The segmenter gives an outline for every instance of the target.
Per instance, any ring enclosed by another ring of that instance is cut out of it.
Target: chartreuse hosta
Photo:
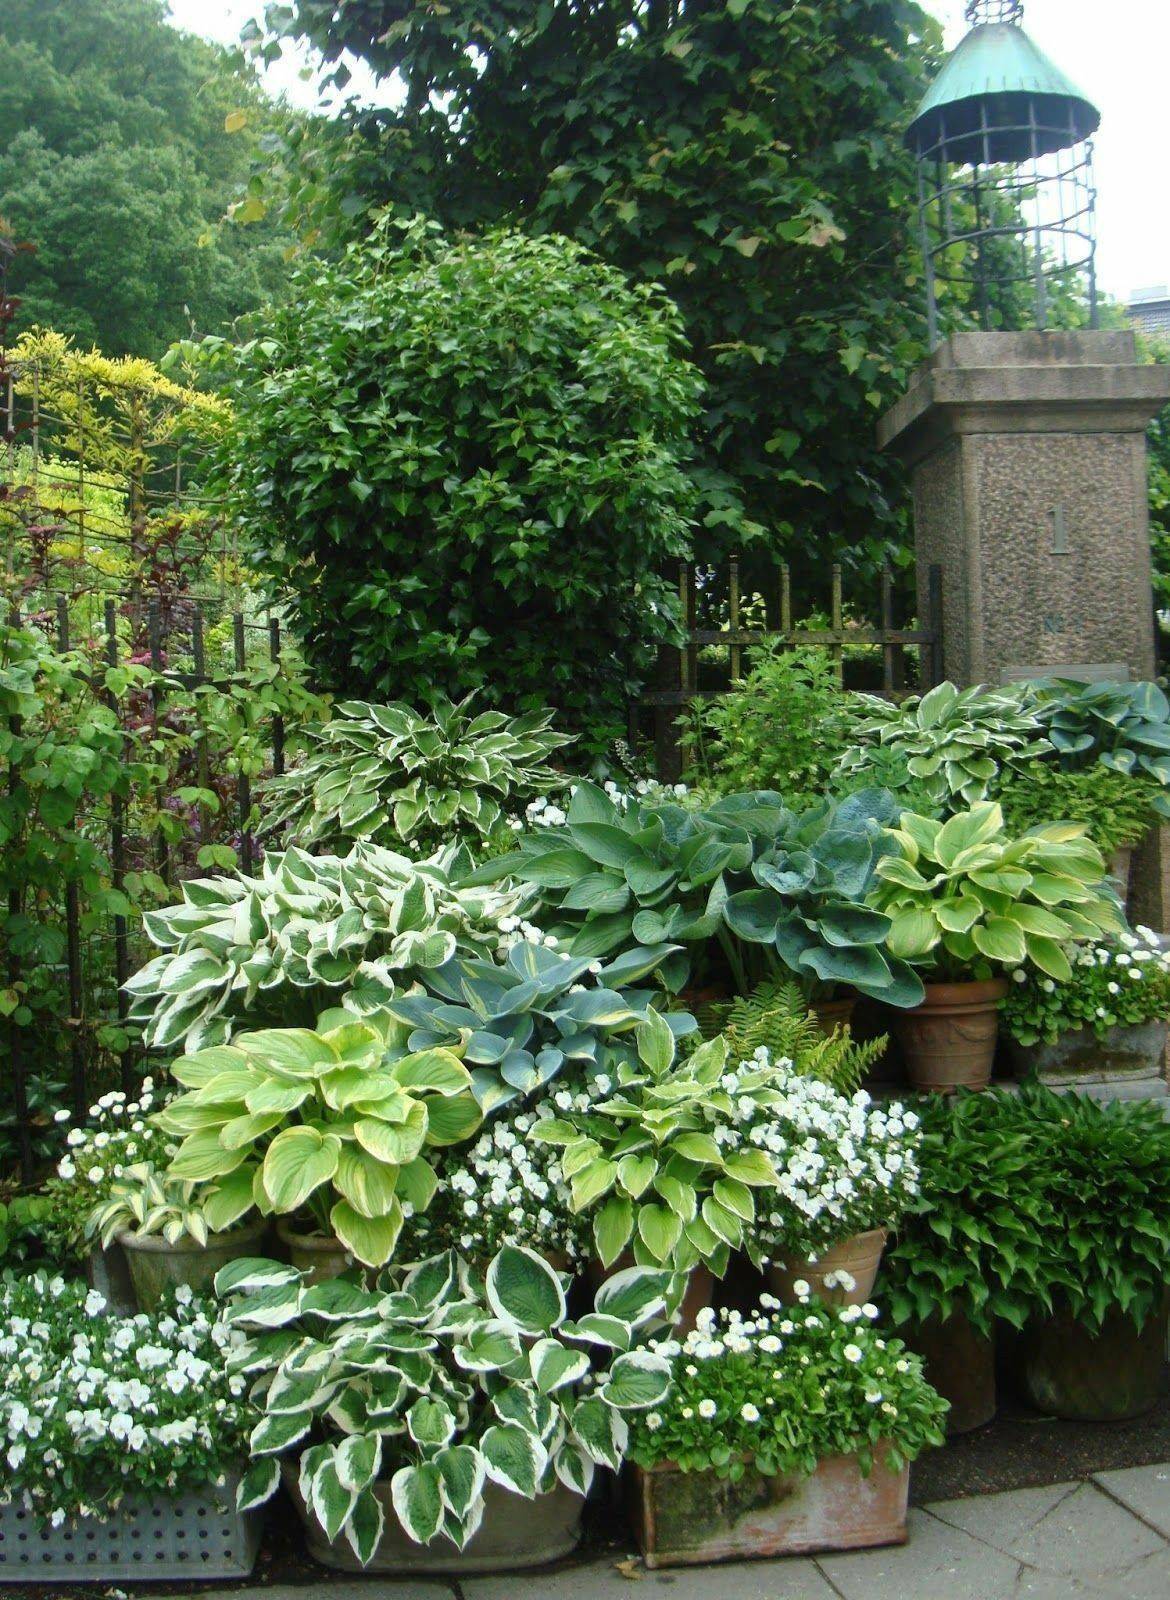
[[[299,1029],[263,1030],[238,1036],[232,1045],[212,1047],[174,1062],[171,1074],[190,1091],[169,1103],[155,1118],[164,1130],[183,1139],[168,1168],[171,1177],[203,1188],[202,1213],[212,1230],[228,1229],[254,1209],[266,1216],[307,1215],[318,1230],[335,1235],[358,1260],[375,1268],[390,1260],[403,1222],[403,1201],[420,1211],[428,1205],[437,1183],[425,1153],[428,1148],[459,1143],[475,1131],[481,1120],[466,1068],[449,1050],[433,1049],[388,1059],[385,1035],[375,1026],[353,1022],[323,1033]]]
[[[565,1109],[555,1118],[538,1123],[531,1137],[562,1149],[561,1172],[570,1187],[574,1211],[593,1213],[594,1241],[603,1264],[610,1267],[628,1247],[639,1263],[685,1269],[701,1259],[722,1277],[732,1249],[739,1249],[755,1216],[754,1189],[776,1187],[781,1180],[770,1155],[741,1139],[744,1097],[750,1097],[752,1115],[758,1120],[784,1098],[780,1071],[766,1063],[747,1062],[734,1076],[735,1094],[727,1092],[727,1048],[721,1037],[703,1044],[682,1064],[675,1064],[675,1039],[665,1019],[654,1012],[636,1029],[638,1060],[592,1077],[587,1086],[589,1109],[579,1110],[576,1096],[553,1097]]]
[[[977,976],[991,969],[1030,964],[1060,982],[1072,976],[1065,945],[1123,931],[1125,924],[1115,896],[1104,880],[1105,862],[1082,826],[1060,822],[1037,827],[1015,839],[1006,834],[1000,805],[985,801],[942,822],[906,812],[889,836],[897,848],[878,862],[875,904],[891,918],[890,950],[946,979]]]
[[[598,1290],[594,1310],[569,1321],[562,1278],[538,1256],[524,1248],[504,1247],[481,1274],[451,1252],[406,1269],[389,1269],[372,1288],[343,1279],[308,1288],[295,1268],[248,1259],[227,1266],[215,1280],[229,1322],[246,1334],[246,1343],[229,1357],[229,1369],[253,1378],[252,1395],[263,1415],[251,1437],[252,1464],[238,1490],[241,1510],[265,1502],[280,1484],[280,1456],[298,1450],[300,1495],[330,1541],[344,1535],[362,1564],[370,1562],[382,1535],[385,1514],[373,1486],[389,1481],[393,1511],[410,1539],[426,1545],[442,1534],[461,1550],[480,1528],[488,1482],[530,1500],[560,1484],[585,1495],[597,1465],[618,1469],[628,1444],[627,1413],[655,1406],[671,1384],[669,1362],[637,1345],[665,1314],[671,1274],[637,1267],[617,1274]]]

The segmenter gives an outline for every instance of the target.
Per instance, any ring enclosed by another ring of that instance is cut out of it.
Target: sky
[[[1035,40],[1102,111],[1102,126],[1096,140],[1096,172],[1098,191],[1099,276],[1105,289],[1121,299],[1142,288],[1170,284],[1170,206],[1167,202],[1167,170],[1170,165],[1170,128],[1166,119],[1167,73],[1170,68],[1170,3],[1166,0],[1025,0],[1025,26]],[[169,0],[177,25],[230,43],[244,22],[259,10],[260,0]],[[269,71],[269,87],[302,104],[314,104],[313,86],[297,76],[303,63],[284,61]],[[946,24],[950,45],[962,37],[964,0],[924,0],[925,6]],[[362,74],[354,88],[366,83],[371,98],[377,91]]]

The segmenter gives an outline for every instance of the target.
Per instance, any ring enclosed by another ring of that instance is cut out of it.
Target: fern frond
[[[795,981],[765,983],[748,996],[741,996],[718,1010],[717,1024],[728,1043],[728,1060],[736,1062],[750,1059],[760,1047],[767,1050],[772,1061],[789,1060],[800,1074],[824,1081],[843,1093],[854,1093],[866,1071],[881,1057],[887,1042],[885,1036],[862,1043],[854,1040],[850,1027],[842,1023],[826,1035]]]

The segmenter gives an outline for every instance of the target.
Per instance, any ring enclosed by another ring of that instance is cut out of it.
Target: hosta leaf
[[[634,1214],[631,1202],[624,1197],[612,1196],[594,1217],[593,1228],[595,1244],[602,1262],[607,1268],[613,1264],[629,1242],[633,1229]]]
[[[333,1180],[336,1188],[357,1214],[369,1219],[384,1217],[390,1213],[395,1203],[396,1182],[400,1169],[377,1160],[365,1150],[355,1145],[343,1145],[338,1158],[337,1170]]]
[[[323,1135],[314,1128],[299,1126],[285,1130],[276,1136],[266,1153],[262,1169],[264,1190],[272,1206],[278,1213],[289,1214],[299,1209],[313,1192],[334,1177],[337,1167],[342,1142],[334,1135]]]
[[[253,1430],[249,1442],[250,1453],[254,1456],[282,1453],[307,1435],[313,1423],[312,1414],[293,1414],[266,1415]]]
[[[505,1246],[494,1258],[488,1268],[485,1283],[488,1304],[499,1319],[531,1337],[550,1332],[565,1316],[565,1299],[559,1276],[540,1256],[525,1248]]]
[[[646,1409],[660,1402],[665,1396],[671,1385],[671,1366],[668,1360],[649,1351],[637,1350],[616,1356],[606,1380],[598,1391],[599,1395],[608,1405],[623,1409]]]
[[[369,1488],[358,1494],[345,1529],[346,1539],[362,1567],[368,1566],[377,1552],[384,1530],[384,1514],[381,1502]]]
[[[168,1170],[172,1178],[200,1182],[223,1177],[237,1169],[246,1159],[248,1152],[244,1149],[226,1150],[221,1146],[217,1129],[208,1129],[188,1135],[180,1145],[178,1151],[171,1161]]]
[[[342,1488],[355,1493],[365,1489],[377,1479],[382,1457],[381,1438],[376,1434],[350,1435],[334,1448],[334,1462],[336,1473]]]
[[[677,1214],[666,1206],[653,1203],[639,1206],[637,1224],[639,1236],[655,1260],[660,1263],[668,1260],[682,1232],[682,1220]]]
[[[461,1519],[466,1517],[474,1504],[482,1495],[486,1474],[484,1462],[480,1451],[468,1445],[457,1445],[441,1450],[433,1459],[440,1473],[445,1502],[455,1516]]]
[[[403,1467],[391,1478],[391,1497],[395,1512],[403,1529],[415,1543],[428,1544],[440,1530],[443,1518],[442,1478],[435,1463],[427,1462],[419,1465]]]
[[[356,1259],[371,1267],[381,1267],[391,1259],[404,1221],[401,1205],[395,1198],[388,1213],[378,1218],[367,1218],[358,1213],[347,1201],[337,1201],[330,1213],[330,1224],[337,1238]]]
[[[628,1444],[628,1426],[623,1416],[596,1396],[591,1396],[578,1401],[571,1414],[571,1430],[574,1438],[588,1458],[597,1464],[615,1471],[619,1470]]]
[[[584,1351],[569,1349],[555,1340],[540,1340],[529,1352],[530,1371],[539,1391],[544,1394],[549,1394],[560,1388],[580,1381],[590,1370],[589,1357]]]
[[[486,1429],[479,1444],[486,1474],[492,1481],[526,1498],[535,1498],[547,1461],[547,1454],[541,1442],[517,1424],[499,1424]]]
[[[252,1510],[265,1503],[277,1491],[281,1477],[279,1462],[274,1459],[262,1459],[250,1465],[237,1486],[236,1505],[238,1511],[242,1513]]]

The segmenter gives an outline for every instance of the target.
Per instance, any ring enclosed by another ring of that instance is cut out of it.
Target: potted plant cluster
[[[1015,979],[1001,1007],[1002,1021],[1020,1074],[1038,1074],[1050,1083],[1145,1075],[1160,1078],[1170,1012],[1170,954],[1159,937],[1146,927],[1081,946],[1072,958],[1070,978],[1062,984],[1022,967],[1012,974]]]
[[[568,1554],[577,1544],[582,1507],[597,1465],[618,1469],[626,1448],[629,1416],[661,1402],[671,1384],[668,1360],[644,1348],[646,1327],[665,1309],[669,1273],[634,1267],[613,1277],[598,1292],[595,1308],[577,1320],[569,1318],[562,1277],[533,1251],[505,1245],[482,1272],[451,1252],[384,1274],[369,1288],[342,1280],[310,1287],[295,1269],[251,1260],[226,1268],[217,1287],[228,1303],[227,1319],[247,1337],[228,1365],[248,1378],[262,1414],[250,1441],[254,1462],[240,1488],[241,1505],[259,1505],[285,1479],[309,1531],[310,1551],[327,1566],[378,1571],[486,1571],[540,1564]]]
[[[665,1396],[633,1417],[629,1449],[637,1470],[632,1483],[636,1534],[648,1568],[896,1543],[905,1541],[909,1463],[923,1450],[941,1443],[945,1404],[923,1378],[921,1362],[897,1340],[882,1337],[874,1323],[876,1306],[827,1307],[816,1301],[783,1308],[767,1297],[752,1315],[704,1313],[696,1330],[659,1348],[669,1356],[670,1384]]]
[[[246,1576],[253,1566],[259,1542],[258,1522],[236,1512],[235,1491],[247,1461],[252,1412],[245,1396],[246,1381],[226,1371],[226,1356],[235,1336],[218,1310],[182,1290],[156,1313],[124,1318],[108,1317],[103,1297],[78,1281],[39,1271],[22,1279],[0,1279],[0,1433],[5,1439],[5,1468],[0,1489],[0,1583],[71,1582],[80,1578],[145,1577],[180,1579]]]

